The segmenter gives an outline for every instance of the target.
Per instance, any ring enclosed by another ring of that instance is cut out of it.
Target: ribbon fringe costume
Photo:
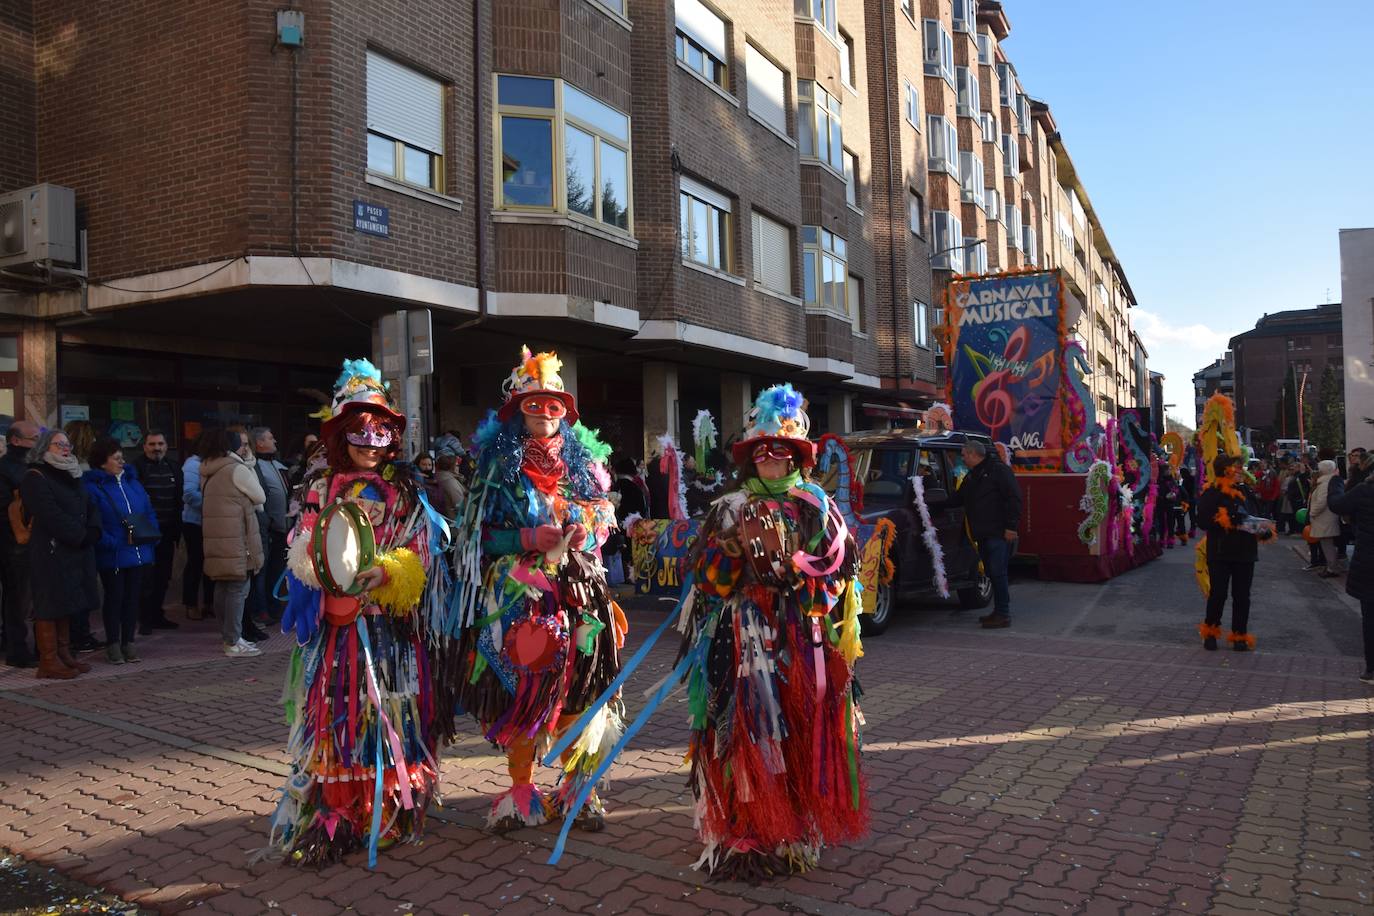
[[[370,470],[339,470],[342,434],[331,438],[330,423],[349,424],[348,442],[358,444],[353,429],[373,446],[399,442],[404,420],[389,404],[378,372],[362,360],[346,364],[332,412],[323,429],[329,467],[317,462],[299,492],[303,510],[288,543],[288,601],[281,628],[297,637],[284,692],[292,770],[272,824],[272,843],[292,861],[309,865],[333,862],[365,846],[374,865],[377,848],[419,837],[429,801],[437,792],[436,744],[431,724],[435,715],[422,600],[447,583],[442,553],[446,530],[404,467],[387,461]],[[319,556],[324,549],[320,513],[339,500],[365,511],[375,534],[376,565],[384,571],[381,585],[356,597],[338,597],[321,584]]]
[[[530,435],[516,406],[521,399],[543,391],[564,396],[554,354],[525,352],[507,385],[508,400],[500,415],[492,411],[476,433],[476,471],[461,528],[455,619],[449,623],[458,635],[439,662],[445,672],[439,679],[454,695],[440,700],[473,715],[487,739],[507,752],[511,788],[494,799],[487,824],[498,830],[537,825],[568,814],[573,801],[623,730],[618,701],[602,707],[579,738],[562,755],[563,770],[555,796],[547,800],[533,781],[534,760],[616,679],[628,622],[610,595],[597,550],[615,524],[614,508],[605,496],[610,480],[604,464],[610,450],[576,420],[575,407],[558,423],[556,434],[543,439]],[[579,525],[586,538],[578,545],[565,536],[554,549],[540,550],[528,541],[529,533],[550,526],[566,532]],[[594,792],[578,822],[604,819],[604,808]]]
[[[859,602],[855,548],[837,504],[796,471],[778,481],[747,477],[743,488],[717,499],[703,524],[693,567],[694,585],[683,610],[684,654],[690,656],[687,678],[692,733],[689,752],[696,826],[705,848],[696,866],[718,877],[754,880],[815,867],[823,845],[855,840],[868,832],[868,804],[859,761],[861,716],[852,665],[862,653],[858,627]],[[804,466],[815,460],[799,395],[786,385],[764,391],[751,414],[752,427],[736,447],[736,463],[759,441],[773,439],[795,444]],[[760,513],[784,529],[780,576],[761,576],[746,555],[761,546],[743,535],[745,515]]]

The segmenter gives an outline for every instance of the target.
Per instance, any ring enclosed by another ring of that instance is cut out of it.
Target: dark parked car
[[[971,439],[983,441],[994,456],[996,452],[988,436],[957,432],[929,435],[913,429],[856,432],[844,437],[851,454],[851,471],[863,484],[863,509],[858,513],[861,523],[872,524],[884,517],[891,519],[897,532],[891,555],[896,570],[891,585],[880,588],[874,613],[861,618],[865,635],[877,635],[887,629],[897,608],[916,601],[937,600],[932,557],[923,540],[923,525],[914,500],[913,474],[922,473],[927,506],[942,549],[949,590],[966,610],[985,607],[991,601],[991,583],[980,571],[978,554],[965,528],[963,508],[945,508],[943,504],[965,470],[961,455],[962,445]],[[831,492],[836,482],[833,470],[822,483]]]

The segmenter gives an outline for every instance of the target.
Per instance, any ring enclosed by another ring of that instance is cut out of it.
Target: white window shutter
[[[791,236],[787,227],[755,211],[752,215],[755,280],[768,289],[791,295]]]
[[[698,0],[675,0],[676,18],[677,27],[687,33],[711,54],[723,63],[729,63],[726,53],[725,24],[723,20]]]
[[[369,129],[438,155],[443,155],[443,84],[372,51],[367,51],[367,125]]]
[[[751,112],[783,134],[787,132],[786,122],[785,73],[751,45],[746,45],[746,68],[748,92],[748,107]]]

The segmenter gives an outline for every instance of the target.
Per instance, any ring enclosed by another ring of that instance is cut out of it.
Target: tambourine
[[[791,584],[797,577],[790,558],[794,550],[782,506],[773,500],[757,499],[750,501],[740,510],[738,524],[738,539],[748,563],[759,582],[769,585],[782,586]]]
[[[375,533],[370,519],[362,508],[351,502],[337,501],[325,507],[319,514],[314,526],[311,557],[315,574],[324,591],[336,597],[351,597],[362,593],[364,586],[358,580],[358,575],[374,566],[376,562]]]

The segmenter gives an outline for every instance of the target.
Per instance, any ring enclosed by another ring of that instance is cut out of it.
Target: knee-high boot
[[[67,666],[59,659],[57,652],[57,635],[55,622],[50,620],[38,620],[34,621],[35,639],[39,653],[39,662],[36,674],[36,678],[71,679],[76,677],[78,672],[74,669]]]
[[[56,651],[58,659],[66,666],[80,673],[86,673],[91,670],[91,666],[78,660],[70,650],[70,617],[63,617],[55,621],[56,633]]]

